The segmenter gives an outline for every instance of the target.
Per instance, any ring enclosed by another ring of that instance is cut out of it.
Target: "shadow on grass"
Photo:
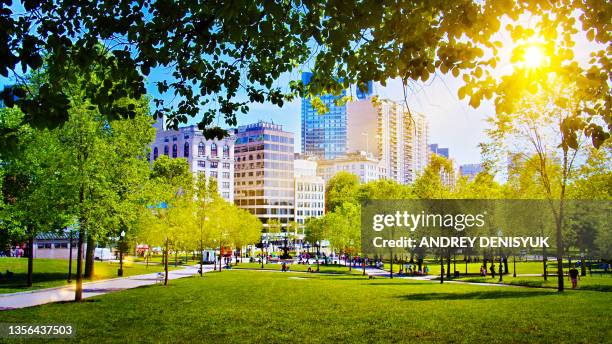
[[[31,289],[26,287],[27,273],[15,273],[12,277],[8,279],[4,276],[0,281],[0,289],[18,289],[16,288]],[[67,281],[67,273],[35,273],[33,276],[33,282],[34,284],[46,282],[63,281]]]
[[[612,285],[586,285],[584,286],[579,286],[579,290],[597,291],[604,292],[612,292]]]
[[[558,294],[554,292],[536,291],[532,292],[510,291],[498,291],[488,291],[465,293],[438,293],[416,294],[411,294],[399,296],[399,298],[408,301],[420,301],[443,300],[458,300],[481,299],[492,299],[515,298],[521,298],[556,295]]]

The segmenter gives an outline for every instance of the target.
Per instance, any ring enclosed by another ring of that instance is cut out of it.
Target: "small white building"
[[[325,212],[325,182],[322,177],[316,175],[317,167],[317,162],[313,160],[303,160],[299,159],[294,161],[295,215],[295,222],[302,228],[306,220],[311,217],[322,217]]]
[[[317,170],[317,174],[323,178],[325,182],[329,181],[334,175],[341,171],[345,171],[357,175],[359,178],[361,183],[365,183],[381,179],[386,179],[387,173],[383,163],[371,155],[364,152],[357,153],[352,153],[329,160],[321,160],[317,161],[318,165]]]

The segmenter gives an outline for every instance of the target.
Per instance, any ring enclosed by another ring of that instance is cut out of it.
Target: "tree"
[[[328,239],[332,248],[337,252],[340,252],[349,257],[360,252],[361,248],[361,213],[359,205],[348,202],[339,206],[332,212],[328,213],[323,217],[324,225],[324,237]],[[349,261],[349,270],[352,268]]]
[[[320,242],[325,239],[325,222],[324,218],[317,218],[311,217],[306,219],[305,226],[305,234],[304,241],[315,244],[316,242]]]
[[[33,250],[34,240],[37,234],[45,232],[58,232],[70,223],[71,218],[67,211],[62,188],[63,176],[60,172],[62,164],[63,147],[57,136],[47,130],[41,131],[33,129],[27,125],[22,125],[16,132],[17,136],[12,151],[5,151],[0,162],[0,174],[3,178],[2,187],[2,200],[0,228],[8,234],[8,238],[18,241],[26,240],[28,244],[28,266],[26,286],[31,288],[33,280],[33,272],[34,254]],[[17,108],[0,109],[0,122],[4,127],[16,124],[23,115]]]
[[[200,269],[200,277],[203,273],[203,255],[204,243],[210,243],[211,237],[211,229],[207,225],[209,216],[213,216],[210,204],[213,202],[218,202],[219,198],[216,180],[212,178],[207,179],[202,175],[197,177],[195,188],[196,204],[195,221],[199,233]]]
[[[449,198],[450,194],[450,190],[448,186],[444,185],[441,178],[441,173],[454,173],[451,161],[437,154],[432,154],[428,165],[422,175],[418,177],[414,184],[413,190],[416,196],[421,199],[442,199]]]
[[[232,208],[231,215],[236,218],[234,224],[231,229],[231,234],[236,250],[240,250],[241,254],[244,246],[257,242],[261,235],[262,229],[262,225],[261,221],[247,210],[241,209],[230,203],[231,210]],[[235,263],[238,264],[238,258]]]
[[[356,175],[345,171],[341,171],[336,174],[327,182],[326,189],[326,194],[325,198],[326,202],[326,211],[332,211],[337,207],[348,202],[355,204],[359,204],[359,177]]]
[[[555,220],[555,232],[558,284],[558,291],[563,291],[564,287],[562,259],[564,251],[563,237],[565,202],[568,184],[574,176],[576,167],[575,161],[581,150],[581,139],[567,128],[569,121],[588,121],[588,115],[582,113],[581,101],[576,89],[557,79],[552,75],[548,75],[549,86],[540,85],[539,89],[531,96],[525,96],[519,103],[521,108],[511,108],[514,112],[498,112],[491,120],[493,127],[488,133],[492,140],[494,145],[518,145],[515,149],[523,154],[528,153],[523,158],[532,163],[543,187],[545,197],[548,201]]]
[[[185,158],[173,159],[163,155],[154,162],[148,186],[148,197],[153,223],[148,238],[152,241],[163,245],[164,266],[165,276],[164,284],[168,285],[168,259],[169,249],[180,240],[183,226],[192,226],[190,222],[193,218],[194,210],[191,206],[193,202],[193,176],[189,170],[189,166]]]
[[[88,91],[100,108],[109,108],[108,115],[130,113],[127,109],[113,106],[113,99],[145,93],[143,79],[156,67],[173,66],[173,79],[155,82],[159,92],[181,95],[182,100],[173,105],[156,99],[160,112],[168,109],[173,123],[186,122],[188,116],[202,115],[200,126],[210,128],[216,115],[222,115],[230,126],[236,124],[236,112],[248,112],[247,102],[239,99],[238,91],[243,89],[251,102],[281,104],[297,95],[335,93],[353,83],[362,88],[370,79],[384,84],[389,78],[401,78],[405,85],[414,80],[426,81],[437,71],[458,77],[462,71],[467,86],[458,92],[461,98],[469,95],[471,106],[478,106],[483,98],[499,97],[499,104],[512,99],[521,80],[519,71],[497,80],[490,73],[502,64],[498,55],[504,45],[497,37],[510,32],[514,42],[542,37],[544,47],[554,53],[553,68],[586,81],[580,82],[585,94],[590,90],[594,113],[609,124],[610,100],[606,100],[610,79],[608,69],[610,58],[604,47],[594,48],[594,58],[582,68],[576,63],[572,51],[578,30],[590,41],[604,45],[610,41],[610,22],[605,14],[606,1],[566,1],[559,3],[524,1],[509,2],[465,0],[433,3],[382,1],[314,1],[306,3],[257,1],[238,7],[223,3],[176,3],[164,1],[135,1],[117,0],[105,6],[76,7],[69,1],[43,2],[22,1],[14,6],[23,12],[17,15],[8,3],[2,3],[2,26],[6,27],[1,46],[0,75],[18,74],[18,65],[24,70],[39,68],[44,54],[52,55],[54,71],[70,65],[85,66],[95,61],[112,67],[108,72],[120,77],[120,88],[101,80]],[[315,75],[310,83],[293,82],[285,92],[273,83],[283,74],[311,62]],[[39,100],[62,115],[62,94],[49,87]],[[598,143],[607,133],[603,126],[588,126],[590,134]],[[101,40],[112,54],[103,54],[94,49]],[[523,27],[520,19],[530,16],[532,27]],[[211,104],[210,108],[201,115],[198,110],[199,104]],[[521,44],[513,49],[518,53],[527,50]],[[209,135],[223,134],[221,130],[210,130]],[[502,27],[503,20],[511,21],[509,25]]]
[[[276,2],[256,1],[236,6],[224,3],[206,3],[116,0],[101,6],[78,7],[69,1],[22,1],[12,6],[3,2],[0,20],[4,30],[1,41],[0,75],[5,76],[40,67],[45,54],[51,55],[53,75],[60,79],[65,66],[86,66],[95,63],[108,67],[109,74],[117,78],[110,83],[101,79],[88,89],[89,97],[110,116],[129,115],[130,110],[113,103],[113,99],[145,94],[144,79],[156,67],[173,67],[173,79],[155,82],[159,92],[179,95],[182,99],[173,105],[157,99],[158,112],[168,112],[173,124],[187,121],[187,116],[201,116],[200,125],[209,129],[207,137],[224,133],[213,125],[215,116],[223,116],[229,125],[236,125],[236,113],[249,111],[247,101],[240,99],[240,91],[245,92],[250,102],[281,104],[297,96],[336,93],[354,83],[362,89],[370,79],[385,84],[389,78],[400,78],[405,86],[414,81],[425,81],[438,72],[464,78],[465,86],[457,92],[460,98],[470,97],[470,104],[476,108],[484,98],[493,99],[499,108],[512,103],[516,93],[530,85],[521,71],[515,70],[497,79],[495,72],[503,71],[500,51],[509,47],[515,55],[523,55],[536,40],[550,58],[550,69],[574,78],[587,98],[592,115],[610,124],[609,74],[610,56],[606,49],[612,31],[607,9],[610,4],[603,0],[550,2],[476,0],[461,0],[449,2],[343,1]],[[66,118],[68,103],[51,79],[37,102],[56,117],[54,122]],[[307,66],[316,72],[310,83],[292,82],[286,91],[274,84],[283,74]],[[578,64],[572,51],[578,32],[593,43],[593,60]],[[590,121],[571,127],[572,132],[584,130],[598,146],[609,134],[609,130]],[[46,116],[27,102],[21,105],[33,114],[32,121],[40,124]],[[510,34],[514,42],[505,45],[498,37]],[[18,88],[7,93],[5,98],[11,100],[11,93],[23,94],[25,90]],[[211,106],[203,113],[198,112],[200,103]],[[110,54],[95,48],[102,41]],[[525,17],[529,19],[529,27],[524,27]]]

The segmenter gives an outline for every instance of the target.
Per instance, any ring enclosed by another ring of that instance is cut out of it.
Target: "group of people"
[[[8,248],[5,250],[1,250],[0,248],[0,257],[3,256],[20,258],[26,256],[24,247],[16,246],[14,247]]]
[[[420,267],[418,265],[410,263],[406,263],[404,266],[404,269],[400,269],[399,274],[414,275],[412,276],[419,275],[427,275],[429,272],[429,267],[425,264]]]
[[[489,268],[490,273],[493,279],[496,275],[496,268],[494,263],[492,263]],[[483,265],[481,265],[480,270],[480,274],[483,278],[487,276],[487,268]],[[500,279],[504,272],[502,263],[500,262],[497,270],[500,277]]]

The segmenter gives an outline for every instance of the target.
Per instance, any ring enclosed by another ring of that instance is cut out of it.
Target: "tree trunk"
[[[545,281],[547,281],[547,257],[545,248],[544,247],[543,254],[543,266],[544,272],[543,276]]]
[[[564,291],[563,264],[562,262],[563,258],[563,252],[562,231],[563,215],[564,209],[563,194],[560,202],[559,213],[556,225],[556,236],[557,246],[556,244],[557,252],[557,269],[558,289],[559,293]]]
[[[164,257],[165,255],[164,262],[164,270],[165,274],[164,279],[164,285],[167,286],[168,284],[168,239],[166,239],[165,246]]]
[[[27,280],[27,284],[26,282],[27,287],[31,287],[33,283],[33,271],[34,249],[34,237],[32,233],[31,229],[29,230],[30,234],[30,235],[28,239],[28,265]]]
[[[508,274],[509,273],[508,260],[506,255],[503,255],[503,256],[502,260],[503,258],[504,270],[504,274]]]
[[[91,278],[93,277],[94,269],[94,261],[95,243],[94,239],[92,235],[87,236],[87,246],[86,250],[85,259],[84,278]]]
[[[69,242],[69,257],[68,276],[68,283],[71,283],[72,279],[72,253],[73,235],[72,230],[70,231]]]
[[[79,193],[79,205],[81,206],[80,210],[79,225],[79,229],[77,246],[77,257],[75,299],[76,302],[80,302],[82,299],[82,290],[83,278],[82,274],[83,270],[83,243],[85,238],[86,232],[86,222],[83,210],[84,199],[85,195],[85,185],[81,182]]]
[[[82,294],[83,274],[82,276],[83,268],[83,244],[85,233],[83,226],[83,222],[81,220],[80,227],[78,236],[77,251],[77,255],[76,278],[75,301],[80,302],[82,299]]]
[[[450,267],[451,265],[450,250],[447,255],[447,272],[446,270],[447,275],[447,279],[450,279],[451,277],[451,271]]]

